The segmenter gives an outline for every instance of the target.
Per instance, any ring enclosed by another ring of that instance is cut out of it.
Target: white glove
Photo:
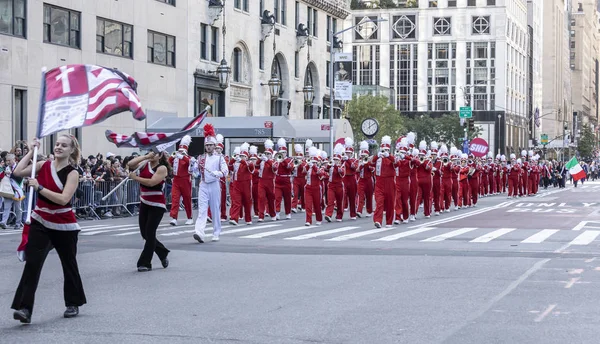
[[[378,152],[378,157],[381,158],[383,157],[383,155],[381,151]]]
[[[195,164],[197,161],[197,159],[193,157],[192,156],[190,160],[192,164]]]
[[[176,157],[179,159],[182,159],[183,158],[183,154],[179,153],[176,153]]]
[[[236,162],[240,162],[241,160],[242,159],[238,156],[236,159]]]
[[[390,156],[390,153],[386,151],[386,152],[383,153],[383,156],[387,158],[388,157]]]
[[[313,165],[312,161],[309,161],[308,164],[309,167],[312,167]]]
[[[344,155],[343,158],[344,161],[348,160],[348,156]]]
[[[262,161],[266,161],[269,159],[265,156],[267,155],[263,155],[261,158]]]

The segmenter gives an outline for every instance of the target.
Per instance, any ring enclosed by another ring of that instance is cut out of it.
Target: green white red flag
[[[586,173],[585,172],[578,162],[575,156],[564,166],[569,170],[569,172],[574,181],[576,181],[586,177]]]

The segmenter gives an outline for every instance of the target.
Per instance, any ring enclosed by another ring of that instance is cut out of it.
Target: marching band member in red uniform
[[[521,155],[521,162],[519,163],[521,167],[519,183],[519,196],[523,197],[521,196],[527,195],[528,179],[528,173],[527,171],[529,167],[528,165],[527,158],[527,152],[526,150],[522,150]]]
[[[277,219],[279,219],[282,198],[283,200],[286,219],[291,219],[292,197],[292,174],[294,170],[294,163],[293,159],[287,156],[287,145],[284,138],[279,138],[278,142],[279,154],[282,156],[283,160],[274,163],[274,168],[276,172],[275,183],[275,208]]]
[[[461,156],[459,170],[460,193],[462,201],[462,207],[470,207],[471,203],[471,196],[469,188],[469,177],[471,168],[467,164],[468,155],[463,153]]]
[[[411,179],[410,181],[411,165],[410,158],[408,155],[408,142],[407,138],[402,138],[398,144],[397,142],[397,149],[399,152],[394,166],[396,171],[395,192],[395,224],[404,223],[408,223],[410,209],[409,204]]]
[[[487,160],[483,166],[482,170],[483,192],[484,197],[486,197],[492,193],[491,189],[493,184],[493,154],[490,152],[488,152]]]
[[[469,158],[470,160],[469,167],[473,168],[470,172],[471,176],[469,180],[469,185],[471,189],[471,206],[476,207],[478,200],[479,181],[480,177],[482,173],[482,167],[480,166],[480,162],[476,161],[474,155],[470,153]]]
[[[356,220],[357,214],[356,208],[357,188],[357,184],[356,173],[358,170],[359,164],[358,160],[354,158],[353,139],[348,136],[345,140],[345,154],[342,158],[345,169],[345,175],[343,181],[346,196],[344,197],[348,200],[350,217],[351,220]]]
[[[373,191],[374,193],[373,177],[374,167],[368,164],[369,150],[369,144],[365,141],[360,142],[360,161],[358,173],[359,177],[357,192],[358,196],[357,216],[362,217],[363,208],[366,204],[366,217],[371,217],[373,210]],[[368,159],[365,164],[364,159]]]
[[[418,149],[415,148],[414,145],[416,138],[415,133],[409,132],[406,137],[407,137],[408,147],[408,158],[410,162],[410,178],[409,201],[410,213],[409,217],[409,221],[416,221],[416,215],[419,207],[419,203],[417,203],[417,199],[419,187],[418,183],[417,168],[419,163],[418,154]]]
[[[329,178],[327,174],[327,177],[322,179],[323,200],[322,203],[322,211],[325,211],[329,196],[328,195],[328,188]],[[319,154],[320,160],[323,165],[321,166],[325,167],[326,166],[328,157],[327,152],[320,150],[319,149]],[[324,169],[324,170],[326,174],[328,170]]]
[[[518,191],[521,168],[519,163],[520,159],[516,160],[516,155],[511,153],[510,157],[511,159],[511,163],[508,167],[508,197],[516,198]]]
[[[376,207],[373,219],[375,227],[381,228],[383,220],[383,213],[385,210],[386,216],[386,226],[391,227],[394,220],[395,194],[395,184],[394,180],[395,176],[395,161],[394,156],[390,154],[391,140],[390,136],[384,136],[381,141],[380,152],[371,158],[369,165],[375,167],[375,193]]]
[[[535,187],[536,183],[536,169],[535,167],[536,163],[535,158],[533,155],[533,151],[530,150],[528,153],[529,155],[529,167],[527,171],[528,171],[527,191],[527,195],[530,196],[534,194]]]
[[[249,149],[249,143],[245,143],[241,145],[239,154],[230,170],[232,173],[232,182],[230,188],[235,190],[235,192],[229,192],[232,199],[232,205],[230,211],[230,224],[237,225],[241,210],[243,207],[244,219],[247,225],[251,225],[252,223],[251,211],[252,201],[252,176],[256,165],[248,161]]]
[[[258,200],[259,200],[258,194],[259,178],[259,168],[254,168],[252,175],[252,203],[254,214],[254,218],[258,218],[259,214]],[[256,167],[258,160],[258,148],[252,144],[249,149],[250,158],[250,162]]]
[[[260,157],[259,174],[259,200],[258,204],[259,208],[259,217],[258,222],[264,222],[265,210],[268,210],[269,215],[274,222],[277,219],[275,209],[275,195],[274,191],[275,187],[274,181],[275,179],[274,164],[272,159],[274,143],[269,139],[267,139],[264,144],[265,148],[264,154]]]
[[[34,209],[31,213],[31,224],[25,226],[29,228],[28,239],[25,249],[25,265],[11,308],[15,310],[12,317],[22,323],[30,323],[34,305],[35,295],[44,263],[51,249],[55,249],[61,261],[64,275],[64,294],[66,309],[64,313],[65,318],[76,317],[79,313],[79,307],[87,303],[79,271],[76,257],[78,236],[80,229],[71,205],[71,201],[78,186],[79,175],[74,165],[80,161],[80,152],[79,143],[73,135],[60,135],[57,140],[53,149],[54,159],[35,164],[36,178],[29,179],[28,184],[37,191],[37,200]],[[34,139],[27,154],[21,158],[13,173],[17,177],[30,177],[33,165],[30,165],[35,146],[39,146],[39,142]]]
[[[453,175],[452,168],[452,164],[449,158],[448,154],[448,150],[446,145],[442,145],[439,150],[441,159],[441,166],[440,168],[442,180],[442,187],[441,206],[442,212],[449,212],[450,210],[452,198],[452,179]]]
[[[503,157],[499,154],[497,154],[494,164],[495,165],[494,184],[494,194],[499,194],[502,192],[501,185],[501,178],[500,174],[502,167],[501,158]]]
[[[460,175],[459,175],[461,167],[460,166],[461,162],[460,161],[461,154],[456,147],[451,147],[451,155],[450,157],[452,169],[452,196],[454,204],[454,209],[455,211],[459,210],[462,204],[462,197],[458,196],[463,194],[460,191]]]
[[[299,144],[295,144],[295,152],[293,176],[293,191],[292,207],[291,211],[296,213],[300,210],[305,208],[304,193],[304,188],[306,181],[306,176],[304,170],[305,165],[306,167],[306,161],[304,160],[304,156],[302,146]]]
[[[192,187],[190,170],[191,166],[190,162],[191,159],[187,152],[192,139],[188,134],[181,139],[181,140],[178,151],[174,156],[169,157],[169,163],[173,168],[173,175],[170,216],[172,219],[170,223],[172,226],[176,226],[179,210],[180,198],[182,198],[185,211],[188,219],[185,223],[185,225],[189,225],[193,224],[191,198]]]
[[[427,146],[426,141],[422,140],[419,145],[419,160],[417,170],[417,175],[420,194],[424,204],[424,212],[425,218],[429,218],[431,214],[432,202],[431,196],[432,186],[432,170],[433,166],[431,162],[430,157],[427,157]]]
[[[432,167],[433,175],[432,179],[433,181],[432,188],[433,204],[436,217],[439,216],[441,211],[443,211],[441,205],[442,201],[441,197],[442,193],[441,191],[442,185],[442,177],[441,173],[442,167],[442,162],[438,158],[438,146],[437,142],[433,141],[430,145],[431,154],[433,169]]]
[[[506,194],[508,183],[509,169],[507,165],[506,156],[502,154],[501,159],[501,164],[502,162],[501,171],[501,175],[500,182],[502,187],[501,192]]]
[[[336,220],[341,223],[344,211],[343,203],[345,192],[343,181],[347,170],[342,162],[342,155],[344,155],[344,146],[341,144],[337,144],[334,149],[333,162],[327,168],[329,171],[328,196],[325,218],[328,222],[331,222],[334,209],[334,207],[337,207],[336,216]]]
[[[322,196],[322,187],[321,180],[324,176],[324,172],[323,169],[319,168],[319,153],[317,147],[311,146],[308,153],[310,161],[301,167],[303,171],[302,171],[306,176],[306,182],[304,186],[304,193],[305,201],[304,199],[306,214],[306,221],[305,225],[308,226],[312,225],[312,217],[314,212],[316,219],[316,225],[321,225],[322,219],[322,212],[321,208]]]
[[[233,178],[232,177],[232,172],[234,168],[234,165],[238,159],[241,151],[241,149],[238,145],[236,148],[235,146],[233,153],[232,158],[227,161],[227,163],[229,174],[230,181],[229,184],[229,193],[231,205],[230,210],[230,219],[232,214],[233,198],[238,198],[237,191],[235,187],[235,182]]]

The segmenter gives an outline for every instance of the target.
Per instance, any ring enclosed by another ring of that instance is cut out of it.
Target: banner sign
[[[336,53],[334,61],[334,77],[335,99],[338,100],[352,100],[352,53]]]
[[[485,157],[489,150],[488,142],[481,138],[474,138],[470,143],[469,147],[469,151],[476,157]]]

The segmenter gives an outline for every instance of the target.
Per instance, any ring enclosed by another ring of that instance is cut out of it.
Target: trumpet
[[[472,158],[471,160],[470,158],[468,161],[468,164],[472,164],[473,162]]]
[[[239,155],[238,154],[234,154],[233,157],[234,160],[238,160],[237,159]]]
[[[171,157],[175,158],[177,154],[177,151],[174,151],[171,155]]]
[[[425,157],[420,157],[419,159],[422,164],[425,160]]]
[[[449,159],[447,157],[443,157],[445,158],[442,158],[442,162],[445,166],[446,165],[449,163]]]
[[[363,165],[364,164],[368,163],[369,159],[369,156],[365,156],[362,160]]]
[[[300,158],[296,158],[295,160],[294,158],[294,163],[293,163],[295,167],[299,166],[301,164],[302,160]]]
[[[283,154],[281,153],[277,153],[275,156],[276,163],[277,161],[278,163],[283,161],[284,159]]]
[[[258,156],[258,159],[261,159],[265,156],[264,153],[260,153]]]

